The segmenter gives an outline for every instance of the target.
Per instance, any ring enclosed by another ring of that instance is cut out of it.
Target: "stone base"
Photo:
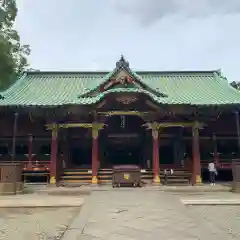
[[[55,186],[56,182],[56,177],[55,176],[51,176],[50,179],[50,184],[54,184]]]
[[[98,178],[95,176],[93,176],[92,179],[92,184],[98,184]]]
[[[23,182],[15,182],[17,183],[9,182],[3,182],[1,183],[0,184],[0,195],[13,195],[22,193],[23,191],[24,186]]]
[[[156,184],[160,184],[161,183],[160,178],[159,174],[158,176],[157,174],[155,177],[154,175],[153,183]]]
[[[239,193],[240,193],[240,182],[233,182],[232,185],[232,192]]]
[[[197,185],[201,185],[202,184],[202,180],[201,175],[196,175],[196,183]]]
[[[194,186],[202,186],[203,185],[201,175],[197,175],[195,176],[196,177],[192,176],[191,181],[190,183]]]

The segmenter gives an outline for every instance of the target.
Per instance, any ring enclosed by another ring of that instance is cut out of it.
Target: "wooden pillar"
[[[92,128],[92,182],[93,184],[97,184],[98,182],[98,176],[99,158],[98,140],[99,132],[99,128],[93,125]]]
[[[57,143],[57,139],[58,129],[56,124],[53,124],[52,131],[51,148],[51,155],[50,172],[50,183],[52,184],[56,184],[57,174],[57,150],[58,148]]]
[[[32,159],[33,145],[33,136],[30,134],[28,138],[28,168],[31,168],[32,166]]]
[[[14,116],[13,132],[12,147],[12,162],[16,161],[15,160],[16,150],[16,143],[17,127],[18,117],[18,113],[15,113]]]
[[[194,126],[192,129],[192,137],[193,135],[192,144],[192,155],[193,159],[192,160],[193,164],[192,179],[192,184],[198,184],[202,183],[201,174],[201,165],[200,154],[199,137],[199,130],[197,126]]]
[[[216,135],[217,134],[213,133],[213,157],[214,161],[217,166],[219,165],[219,158],[218,151],[217,140]]]
[[[152,140],[153,152],[152,156],[153,156],[152,160],[153,164],[153,171],[154,175],[153,180],[154,183],[160,183],[160,174],[159,157],[159,138],[158,129],[152,129]]]
[[[238,157],[240,157],[240,128],[239,117],[239,113],[237,110],[235,113],[236,127],[237,133],[238,147]]]

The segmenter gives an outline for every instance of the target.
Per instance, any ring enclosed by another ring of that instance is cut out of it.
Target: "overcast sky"
[[[240,79],[240,0],[105,0],[17,0],[19,11],[16,26],[20,33],[22,43],[30,44],[32,51],[29,60],[32,68],[43,70],[110,70],[114,68],[117,61],[122,53],[130,63],[130,67],[136,70],[203,70],[222,69],[224,75],[231,81]]]

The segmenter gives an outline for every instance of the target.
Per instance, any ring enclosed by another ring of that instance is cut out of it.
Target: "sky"
[[[155,70],[159,71],[172,70],[216,70],[220,68],[229,81],[240,81],[240,33],[239,29],[240,17],[240,0],[105,0],[16,0],[19,9],[16,23],[16,27],[20,34],[22,44],[30,44],[32,51],[29,60],[30,66],[35,69],[60,71],[65,70],[71,71],[92,70],[112,70],[122,54],[129,62],[131,68],[135,70]]]

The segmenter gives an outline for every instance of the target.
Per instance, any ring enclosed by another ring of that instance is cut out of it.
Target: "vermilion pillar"
[[[53,124],[52,131],[51,148],[51,155],[50,172],[50,183],[52,184],[56,184],[57,170],[57,135],[58,131],[57,126],[56,124]]]
[[[28,168],[31,168],[32,166],[32,159],[33,145],[33,137],[30,133],[28,140]]]
[[[159,143],[158,130],[156,129],[152,129],[152,138],[153,152],[152,156],[154,157],[152,158],[153,164],[153,171],[154,175],[153,182],[156,183],[160,183],[160,174],[159,157]]]
[[[193,140],[192,141],[192,149],[193,165],[192,180],[192,184],[198,184],[202,183],[201,176],[201,169],[200,154],[199,137],[199,132],[198,127],[194,126],[192,129]]]
[[[98,174],[99,160],[98,147],[98,143],[99,129],[93,126],[92,131],[92,182],[93,184],[97,184],[98,182]]]

